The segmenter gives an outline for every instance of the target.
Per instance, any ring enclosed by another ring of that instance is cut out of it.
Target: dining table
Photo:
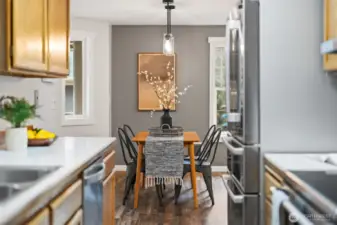
[[[191,179],[193,192],[194,208],[198,208],[197,184],[196,177],[195,160],[195,156],[194,145],[196,142],[200,142],[200,139],[197,133],[192,131],[187,131],[189,132],[184,132],[183,137],[184,135],[184,146],[188,148],[191,166]],[[142,160],[144,148],[145,143],[149,133],[148,131],[142,131],[138,133],[133,137],[132,141],[137,143],[138,145],[137,169],[136,172],[136,181],[134,191],[134,209],[138,208],[139,197],[140,185],[141,176]]]

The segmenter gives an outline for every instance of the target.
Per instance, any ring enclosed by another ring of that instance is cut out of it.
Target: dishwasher
[[[83,176],[84,181],[83,192],[84,198],[83,196],[84,201],[83,205],[84,217],[84,225],[102,225],[103,211],[103,182],[105,174],[105,166],[103,162],[103,158],[99,158],[99,159],[84,171]]]

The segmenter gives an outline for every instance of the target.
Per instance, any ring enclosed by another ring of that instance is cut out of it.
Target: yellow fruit
[[[41,129],[36,135],[36,138],[39,139],[50,139],[55,138],[55,134],[46,130]]]
[[[27,135],[28,135],[28,139],[35,139],[35,132],[32,130],[28,130]]]

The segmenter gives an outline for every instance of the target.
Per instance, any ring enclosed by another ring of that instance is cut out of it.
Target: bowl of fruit
[[[28,129],[28,146],[48,146],[52,144],[56,139],[57,137],[55,134],[55,133],[42,129],[36,128],[32,129]]]

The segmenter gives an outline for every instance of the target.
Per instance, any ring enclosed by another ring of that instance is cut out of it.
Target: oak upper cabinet
[[[6,75],[32,77],[64,77],[68,75],[69,26],[69,0],[0,0],[0,75]]]
[[[104,180],[103,185],[103,225],[114,225],[115,223],[115,202],[114,204],[115,198],[115,173],[113,172]]]
[[[324,0],[324,41],[325,41],[337,38],[337,0]],[[335,54],[326,54],[328,55],[324,55],[324,69],[328,71],[336,71],[337,69],[337,55]]]
[[[47,42],[46,31],[47,33],[46,20],[46,0],[12,0],[12,50],[12,67],[16,69],[43,71],[47,71],[47,57],[46,52]]]
[[[69,0],[48,0],[48,28],[49,50],[49,71],[53,73],[60,74],[68,74],[69,72],[68,68],[69,36]]]

